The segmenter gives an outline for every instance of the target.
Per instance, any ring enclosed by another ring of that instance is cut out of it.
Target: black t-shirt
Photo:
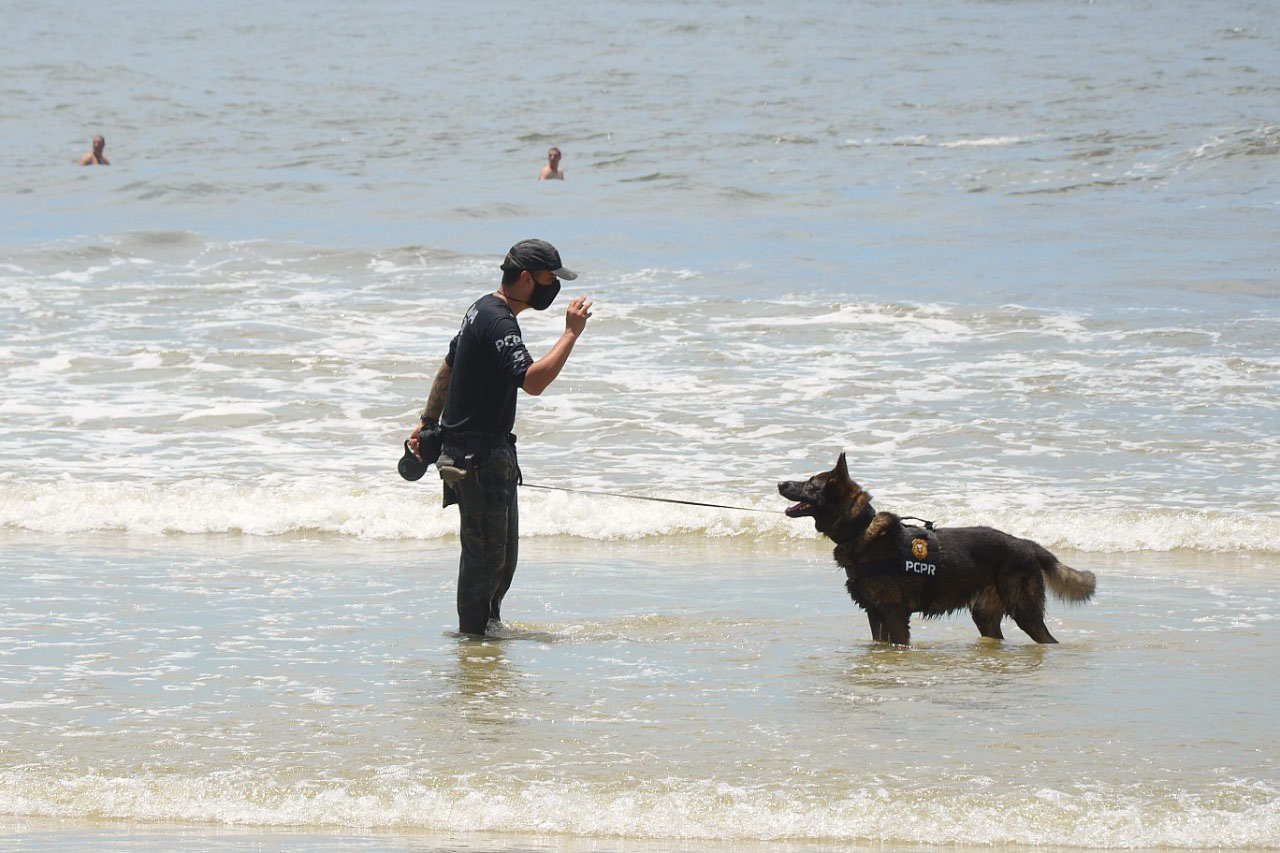
[[[441,422],[446,435],[461,433],[490,436],[504,436],[512,431],[515,419],[517,388],[522,387],[526,372],[533,360],[523,342],[516,318],[507,305],[495,294],[488,294],[475,302],[466,313],[459,331],[451,341],[446,361],[451,369],[451,379]]]

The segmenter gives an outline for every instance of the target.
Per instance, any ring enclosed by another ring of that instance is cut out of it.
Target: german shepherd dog
[[[778,483],[780,495],[797,503],[786,510],[788,517],[813,516],[816,529],[835,542],[834,559],[847,572],[847,588],[854,601],[866,611],[874,640],[909,646],[909,616],[915,612],[931,618],[968,608],[981,636],[1002,640],[1001,620],[1010,615],[1019,627],[1038,643],[1057,643],[1044,624],[1046,582],[1057,597],[1069,601],[1089,600],[1096,588],[1095,574],[1066,566],[1041,545],[989,527],[965,527],[926,529],[905,526],[898,515],[873,510],[869,494],[850,478],[843,452],[833,470],[814,475],[807,480]]]

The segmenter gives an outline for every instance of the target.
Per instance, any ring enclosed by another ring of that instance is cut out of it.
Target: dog
[[[788,517],[813,517],[816,529],[836,543],[834,558],[846,572],[848,593],[866,611],[873,639],[905,646],[910,644],[909,618],[915,612],[931,618],[968,608],[981,636],[1003,641],[1001,621],[1007,615],[1037,643],[1057,643],[1044,624],[1045,585],[1061,600],[1077,602],[1088,600],[1096,590],[1095,574],[1066,566],[1039,544],[989,527],[909,527],[895,513],[874,511],[869,494],[850,478],[844,452],[833,469],[803,480],[778,483],[779,494],[796,504],[785,510]]]

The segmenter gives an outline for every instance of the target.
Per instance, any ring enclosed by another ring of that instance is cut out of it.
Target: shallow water
[[[7,580],[4,612],[3,811],[12,814],[416,832],[560,833],[575,837],[779,841],[816,844],[875,839],[891,844],[1067,844],[1073,846],[1265,846],[1277,819],[1272,631],[1280,601],[1257,577],[1277,567],[1267,558],[1063,555],[1099,573],[1102,593],[1087,607],[1050,606],[1049,625],[1062,644],[1039,647],[1012,628],[1005,644],[981,640],[966,617],[916,622],[911,650],[874,645],[826,553],[810,547],[760,549],[670,541],[659,545],[531,542],[502,634],[480,642],[451,634],[453,550],[447,546],[185,537],[160,546],[108,537],[73,538],[51,555],[41,537],[17,536],[5,548],[30,573]]]

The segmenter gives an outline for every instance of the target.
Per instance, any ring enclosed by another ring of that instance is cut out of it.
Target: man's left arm
[[[587,320],[591,315],[592,302],[583,297],[577,297],[571,301],[566,312],[566,327],[564,333],[548,353],[527,368],[521,387],[528,393],[537,397],[557,378],[578,338],[585,329]]]

